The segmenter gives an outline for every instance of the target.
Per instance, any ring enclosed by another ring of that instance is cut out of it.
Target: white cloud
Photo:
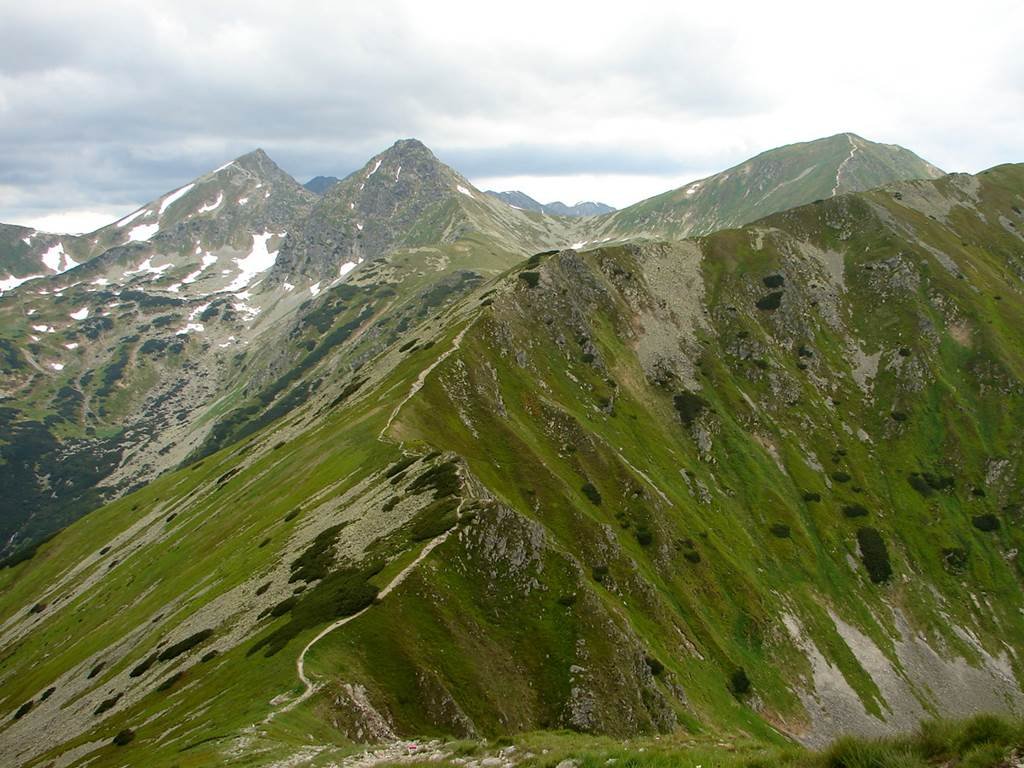
[[[867,0],[853,5],[812,2],[622,2],[486,4],[463,2],[292,3],[182,0],[173,4],[40,0],[3,9],[0,54],[0,221],[78,211],[118,210],[111,219],[258,145],[302,180],[318,173],[343,175],[400,137],[418,136],[443,159],[472,159],[458,168],[473,179],[526,174],[540,197],[585,198],[629,198],[667,180],[727,167],[769,147],[850,130],[872,139],[903,144],[945,168],[975,170],[1000,162],[1024,160],[1024,68],[1019,50],[1024,4],[1002,0],[978,0],[966,12],[961,4]],[[533,157],[528,173],[509,168],[513,160]],[[570,177],[596,187],[568,188]]]

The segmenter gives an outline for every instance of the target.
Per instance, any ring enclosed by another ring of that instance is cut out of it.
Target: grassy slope
[[[566,725],[615,733],[660,730],[669,711],[695,734],[746,733],[761,741],[783,741],[767,723],[798,732],[806,723],[793,681],[809,672],[803,654],[786,639],[779,612],[797,614],[808,634],[872,712],[885,711],[881,693],[834,628],[826,607],[860,629],[895,659],[886,605],[899,605],[914,623],[969,658],[975,653],[950,627],[950,620],[973,631],[991,653],[1022,630],[1019,566],[1004,555],[1022,544],[1015,524],[1021,485],[1016,434],[1021,415],[1019,278],[1011,274],[1020,238],[996,222],[1022,200],[1021,170],[1015,167],[992,171],[981,189],[987,223],[970,211],[952,211],[947,226],[908,209],[886,191],[809,206],[765,222],[760,249],[754,232],[723,232],[700,242],[710,325],[699,331],[701,394],[709,403],[699,422],[713,437],[709,454],[674,414],[672,398],[682,386],[650,387],[635,352],[635,318],[626,298],[641,289],[644,253],[624,247],[547,260],[537,290],[511,274],[463,340],[402,413],[392,433],[407,443],[456,451],[496,501],[450,539],[388,599],[316,647],[307,667],[337,684],[270,724],[260,743],[273,745],[340,739],[347,731],[330,702],[341,682],[360,682],[401,732],[490,733]],[[81,678],[116,639],[161,617],[86,686],[98,700],[160,641],[179,641],[178,622],[281,560],[304,517],[285,523],[286,512],[319,492],[337,498],[396,459],[398,447],[375,439],[396,401],[422,369],[451,346],[457,328],[446,320],[434,346],[407,353],[354,400],[323,418],[312,415],[342,384],[263,432],[81,520],[42,548],[31,562],[0,573],[0,621],[25,621],[25,606],[48,602],[27,638],[8,646],[0,663],[4,707],[11,712],[68,671]],[[274,656],[247,655],[248,641],[185,673],[187,683],[120,705],[72,743],[108,738],[128,724],[138,729],[137,741],[120,751],[103,747],[95,764],[117,763],[144,752],[153,764],[205,764],[265,712],[274,694],[297,690],[293,664],[312,627]],[[793,248],[801,239],[845,253],[846,287],[838,330],[809,304],[816,288]],[[849,503],[861,503],[888,544],[896,577],[888,586],[873,586],[859,566],[854,530],[865,522],[839,513]],[[922,367],[915,378],[883,365],[868,398],[851,378],[850,338],[891,363],[905,345]],[[96,587],[58,610],[52,589],[76,562],[105,575]],[[912,291],[897,294],[874,274],[892,258],[905,259],[924,277]],[[916,230],[918,240],[947,252],[969,279],[948,272],[920,244],[876,223],[885,211]],[[956,476],[956,490],[923,497],[906,480],[916,470]],[[787,275],[781,307],[772,313],[754,310],[764,275]],[[991,456],[1010,459],[1009,481],[978,496]],[[755,696],[733,696],[727,679],[738,666],[748,671]],[[943,568],[943,547],[969,551],[964,572]],[[805,455],[852,476],[839,484],[807,465]],[[970,517],[988,512],[1004,522],[996,533],[979,532]],[[572,715],[573,692],[592,696],[590,719]],[[166,526],[172,533],[129,554],[130,543]],[[800,369],[799,344],[812,345],[815,356]],[[791,538],[773,537],[770,524],[789,524]],[[597,506],[581,490],[588,481],[601,492]],[[847,434],[844,425],[866,430],[870,443]],[[245,469],[218,485],[217,479],[240,463]],[[820,504],[801,501],[809,489],[823,495]],[[588,363],[578,337],[598,352]]]

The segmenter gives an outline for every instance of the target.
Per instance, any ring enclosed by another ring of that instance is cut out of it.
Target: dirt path
[[[833,197],[837,195],[841,174],[844,168],[853,157],[857,150],[857,147],[852,138],[848,133],[847,137],[850,143],[851,148],[850,153],[843,161],[837,169],[836,182],[830,194]]]
[[[427,376],[453,353],[459,349],[463,338],[471,324],[467,324],[455,337],[451,347],[420,373],[410,388],[409,392],[393,410],[378,437],[381,441],[388,441],[387,434],[402,408],[421,390],[426,381]]]

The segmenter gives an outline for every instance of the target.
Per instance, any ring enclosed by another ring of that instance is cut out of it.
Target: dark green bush
[[[656,658],[648,654],[645,657],[645,663],[652,675],[659,676],[664,670],[664,665]]]
[[[401,497],[397,495],[394,495],[387,500],[382,506],[382,512],[388,512],[395,508],[401,500]]]
[[[158,655],[157,660],[162,661],[170,660],[184,653],[208,639],[214,634],[214,629],[204,629],[170,646]]]
[[[822,497],[820,493],[816,492],[806,491],[802,494],[802,498],[804,502],[820,502]]]
[[[699,395],[685,390],[684,392],[677,394],[673,397],[673,404],[679,415],[681,421],[684,425],[688,426],[692,424],[708,405],[707,401]]]
[[[288,582],[302,581],[309,582],[324,578],[334,561],[334,548],[341,530],[350,523],[347,521],[328,528],[320,532],[302,554],[291,565],[292,575]]]
[[[258,546],[258,548],[263,548],[267,546],[271,541],[271,538],[267,537],[262,540]]]
[[[790,538],[791,534],[791,531],[788,525],[780,523],[775,523],[770,526],[770,532],[778,538]]]
[[[18,720],[31,711],[34,705],[34,701],[31,700],[21,705],[16,711],[13,716],[13,720]]]
[[[439,499],[457,494],[460,489],[461,485],[458,473],[458,464],[453,461],[447,461],[436,465],[427,470],[410,483],[407,489],[409,493],[416,494],[429,489],[434,490],[433,499]]]
[[[598,489],[590,482],[587,482],[582,485],[581,490],[584,495],[595,505],[600,506],[602,502],[602,498]]]
[[[527,284],[531,288],[536,287],[539,283],[540,276],[538,272],[534,271],[524,271],[519,273],[519,278]]]
[[[784,277],[779,274],[774,274],[763,277],[762,281],[766,288],[780,288],[784,285],[785,281]]]
[[[170,689],[185,675],[184,671],[177,671],[158,685],[155,690],[157,692],[162,692]]]
[[[836,482],[841,483],[845,483],[851,481],[851,475],[844,471],[836,471],[831,474],[831,478]]]
[[[457,521],[456,511],[460,502],[457,497],[448,497],[434,500],[418,514],[410,529],[411,536],[414,541],[422,541],[435,538],[451,528]]]
[[[701,562],[701,556],[697,551],[693,550],[685,551],[683,557],[689,562],[693,564],[697,564]]]
[[[603,563],[592,567],[592,576],[597,582],[602,582],[609,573],[609,567]]]
[[[773,311],[778,309],[781,305],[781,300],[783,295],[783,291],[775,291],[764,296],[756,302],[756,306],[759,310],[766,311]]]
[[[418,460],[418,456],[407,456],[399,460],[393,464],[385,471],[384,476],[387,478],[391,478],[403,471],[413,464]]]
[[[218,651],[215,649],[213,649],[204,654],[200,659],[200,663],[206,663],[214,659],[218,655]]]
[[[94,715],[100,715],[114,707],[123,695],[123,693],[119,693],[111,697],[103,700],[94,712]]]
[[[254,591],[257,596],[264,594],[268,590],[272,583],[268,582],[261,585]]]
[[[642,546],[649,546],[653,543],[654,537],[650,530],[644,527],[636,529],[635,536],[638,542]]]
[[[117,733],[111,742],[117,746],[123,746],[129,743],[134,739],[135,735],[134,731],[132,729],[126,728]]]
[[[574,605],[577,601],[577,597],[575,593],[560,596],[557,600],[558,604],[564,607],[570,607]]]
[[[751,683],[743,667],[737,667],[730,676],[729,681],[729,690],[736,696],[741,696],[749,692],[751,688]]]
[[[943,563],[947,570],[957,573],[962,572],[967,566],[969,557],[966,549],[961,547],[950,547],[948,548],[943,548],[942,553]]]
[[[995,515],[988,513],[977,515],[972,517],[972,523],[975,528],[984,532],[992,532],[1000,529],[1000,521]]]
[[[56,691],[56,687],[52,686],[46,690],[40,697],[40,701],[45,701]]]
[[[851,504],[842,506],[842,512],[845,517],[850,519],[868,516],[869,512],[863,505],[857,504]]]
[[[908,413],[901,411],[891,411],[890,416],[894,421],[899,422],[905,422],[908,418]]]
[[[133,678],[138,677],[145,673],[157,660],[157,653],[153,653],[130,671],[129,676]]]
[[[869,527],[863,527],[857,530],[857,538],[861,555],[862,561],[872,581],[877,584],[887,582],[892,574],[887,548],[881,534],[876,529]]]

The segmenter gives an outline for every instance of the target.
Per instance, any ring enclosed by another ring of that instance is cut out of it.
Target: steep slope
[[[605,204],[597,202],[578,202],[573,206],[569,206],[559,201],[547,204],[542,204],[520,191],[513,191],[497,192],[489,190],[485,193],[517,209],[547,213],[551,215],[572,217],[593,216],[615,212],[614,208]]]
[[[902,147],[871,142],[853,134],[843,134],[770,150],[723,172],[625,208],[603,218],[590,234],[589,242],[597,242],[610,236],[615,239],[645,237],[653,239],[675,239],[743,225],[773,213],[845,192],[862,191],[900,180],[938,178],[943,172]]]
[[[328,190],[299,230],[288,236],[271,278],[317,283],[332,280],[363,263],[400,250],[443,259],[469,260],[480,269],[501,270],[521,257],[522,251],[568,244],[576,234],[571,222],[512,209],[475,189],[465,178],[438,160],[428,148],[415,139],[406,139],[371,159],[365,166]]]
[[[1024,166],[1003,166],[975,177],[953,176],[829,199],[698,240],[540,254],[416,326],[354,371],[332,350],[295,376],[309,384],[308,396],[279,421],[82,519],[0,577],[0,700],[10,715],[0,726],[0,753],[9,764],[206,764],[309,759],[323,744],[418,734],[493,735],[541,727],[627,735],[684,729],[781,741],[781,732],[814,744],[840,731],[876,733],[909,726],[926,715],[1024,707],[1020,684],[1024,605],[1019,557],[1024,461],[1018,436],[1024,419]],[[134,732],[127,747],[110,744],[123,728]]]

